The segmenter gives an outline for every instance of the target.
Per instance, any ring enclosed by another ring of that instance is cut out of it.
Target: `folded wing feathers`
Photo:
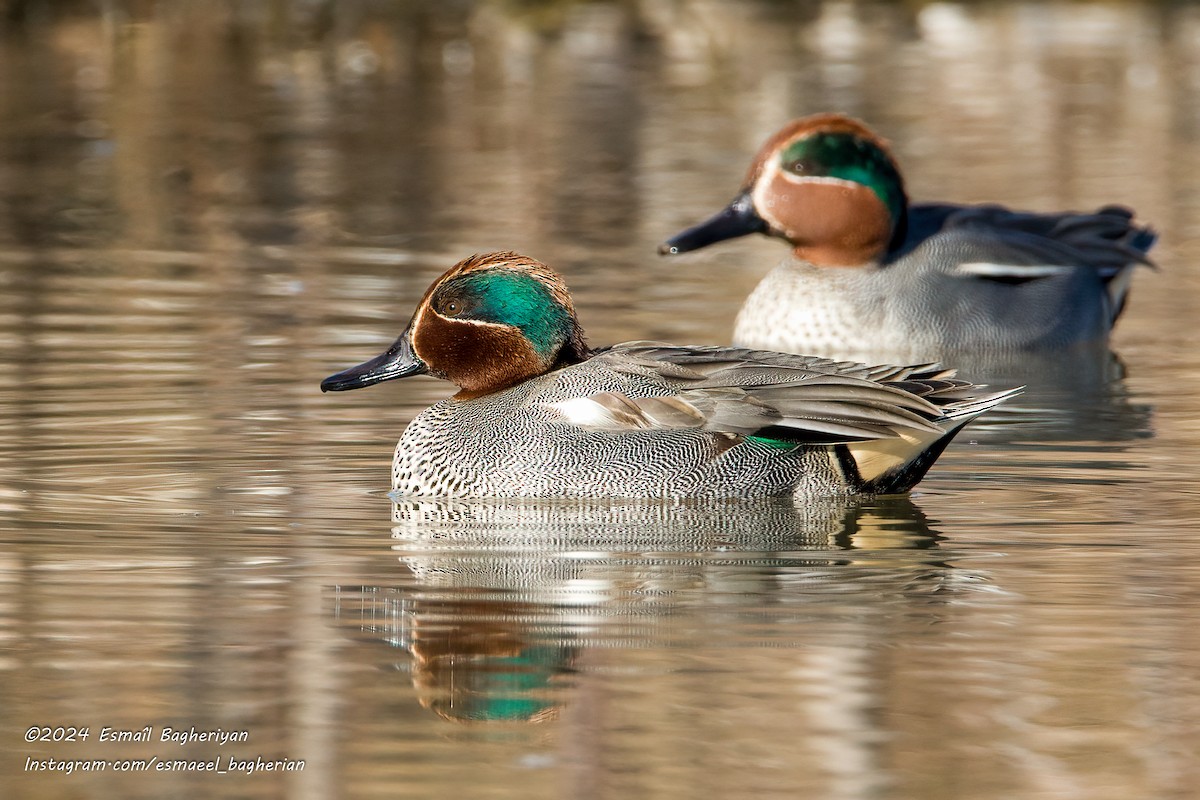
[[[550,404],[574,425],[601,430],[698,429],[744,436],[762,433],[770,438],[789,439],[788,430],[795,432],[798,442],[862,440],[888,438],[917,433],[940,433],[943,429],[939,423],[972,415],[999,402],[1011,393],[1002,392],[982,397],[970,397],[971,383],[950,379],[908,380],[886,385],[845,375],[821,375],[791,382],[748,386],[698,386],[667,397],[632,398],[619,392],[607,392]]]
[[[920,397],[943,402],[971,397],[973,392],[980,387],[969,382],[957,379],[947,379],[938,378],[926,380],[914,380],[908,379],[897,381],[887,381],[888,386]]]
[[[980,387],[954,377],[955,371],[933,363],[903,366],[862,364],[740,348],[684,347],[652,342],[618,344],[601,356],[613,370],[632,376],[664,379],[678,390],[673,396],[631,397],[619,392],[605,392],[551,404],[569,422],[582,427],[607,430],[699,429],[737,436],[763,435],[767,438],[813,442],[879,439],[942,432],[951,421],[964,420],[1010,397],[1016,390],[978,395]]]
[[[807,400],[794,404],[782,404],[783,424],[803,428],[805,420],[822,420],[867,425],[896,432],[902,430],[939,431],[937,424],[906,409],[870,401],[862,401],[851,403],[836,401],[817,401]]]
[[[876,382],[890,382],[910,379],[919,380],[933,380],[953,377],[956,373],[956,369],[943,369],[939,363],[927,363],[929,364],[903,366],[887,365],[872,366],[864,377]]]
[[[968,227],[986,231],[1002,231],[1006,241],[1012,244],[1018,243],[1031,254],[1039,254],[1041,263],[1035,266],[1007,265],[1015,277],[1036,278],[1054,274],[1047,269],[1050,265],[1095,269],[1107,279],[1132,264],[1155,265],[1146,254],[1158,236],[1152,229],[1135,223],[1130,209],[1109,205],[1092,212],[1052,214],[1015,212],[996,206],[964,207],[947,217],[944,227]]]
[[[1017,387],[983,395],[970,396],[947,404],[940,408],[946,420],[965,420],[987,411],[1005,400],[1022,393],[1024,387]]]
[[[765,369],[782,368],[794,377],[797,372],[813,376],[825,374],[850,374],[862,377],[871,377],[873,370],[882,369],[855,362],[837,361],[825,358],[749,349],[712,346],[680,346],[656,342],[636,341],[618,345],[613,348],[632,367],[650,367],[666,377],[679,377],[686,380],[694,376],[710,378],[726,370]],[[888,367],[883,369],[908,369],[908,367]],[[623,369],[622,365],[614,362],[613,367]]]
[[[854,416],[866,413],[875,416],[882,413],[895,414],[898,424],[908,423],[927,428],[928,420],[940,418],[942,413],[937,406],[922,398],[887,386],[869,384],[848,386],[826,385],[813,381],[811,385],[756,387],[750,390],[755,397],[779,409],[786,416],[802,416],[809,412],[826,414],[837,413]]]
[[[703,427],[706,423],[706,416],[699,408],[681,397],[659,397],[643,398],[633,401],[646,420],[650,423],[648,427],[665,428],[682,428]]]
[[[614,361],[612,366],[620,371],[633,373],[639,369],[650,369],[665,378],[703,381],[706,386],[783,383],[826,377],[842,376],[860,378],[875,383],[886,383],[905,380],[930,381],[953,378],[957,370],[945,368],[935,362],[912,365],[869,365],[857,362],[750,349],[706,346],[681,346],[655,342],[639,341],[617,345],[622,363]]]

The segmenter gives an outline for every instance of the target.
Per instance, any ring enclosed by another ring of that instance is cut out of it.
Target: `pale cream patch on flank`
[[[850,443],[846,446],[856,464],[860,475],[865,482],[873,481],[906,464],[929,447],[930,444],[945,434],[940,432],[917,435],[905,432],[894,438],[880,439]]]
[[[566,421],[581,427],[604,430],[676,429],[702,428],[706,421],[705,415],[693,405],[678,397],[656,397],[632,399],[620,392],[604,392],[581,398],[575,398],[546,405],[564,416]]]

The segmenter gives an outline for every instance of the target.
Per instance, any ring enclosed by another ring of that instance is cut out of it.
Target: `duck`
[[[392,498],[647,498],[665,500],[835,496],[902,493],[917,483],[963,425],[1013,394],[1014,390],[989,392],[936,365],[870,366],[792,354],[708,345],[691,346],[639,341],[592,349],[587,342],[563,278],[540,261],[509,251],[473,255],[456,264],[429,287],[400,337],[383,354],[322,380],[322,391],[344,391],[417,375],[429,375],[457,385],[458,392],[414,416],[397,443],[392,464]]]
[[[899,166],[885,140],[857,119],[829,112],[794,120],[770,137],[756,154],[737,195],[721,212],[661,243],[659,254],[676,255],[754,232],[785,240],[791,247],[791,254],[765,276],[745,300],[734,322],[734,345],[853,359],[884,353],[893,358],[968,363],[976,356],[1019,357],[1024,354],[1054,357],[1072,349],[1106,348],[1112,328],[1125,309],[1134,267],[1151,264],[1147,254],[1157,238],[1153,229],[1135,223],[1132,210],[1111,204],[1089,213],[1043,213],[1011,210],[996,204],[910,203]]]

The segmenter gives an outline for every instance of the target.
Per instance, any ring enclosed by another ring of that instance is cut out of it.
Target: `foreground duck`
[[[393,487],[401,496],[714,498],[902,492],[914,486],[964,423],[1008,397],[1011,392],[985,394],[946,371],[928,367],[874,367],[771,352],[633,342],[597,350],[588,347],[563,280],[545,265],[510,251],[470,257],[446,272],[425,294],[404,333],[384,354],[323,380],[322,391],[346,390],[424,373],[455,383],[461,391],[419,414],[402,434],[393,461]]]
[[[663,243],[661,254],[682,253],[745,234],[762,233],[787,240],[793,254],[768,274],[745,302],[735,324],[734,343],[743,346],[844,357],[886,353],[931,360],[985,354],[1044,352],[1104,343],[1125,305],[1133,266],[1145,263],[1156,234],[1133,223],[1129,210],[1109,205],[1093,213],[1024,213],[992,205],[910,204],[897,166],[885,142],[863,124],[842,115],[826,114],[796,120],[770,138],[756,156],[738,196],[719,214]]]

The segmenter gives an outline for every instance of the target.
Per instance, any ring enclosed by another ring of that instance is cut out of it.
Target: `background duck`
[[[1150,229],[1136,225],[1130,210],[1108,205],[1092,213],[1036,213],[1012,211],[996,205],[909,204],[901,173],[885,141],[860,122],[840,114],[823,114],[795,120],[767,140],[754,159],[738,196],[722,212],[660,245],[660,254],[678,254],[753,232],[786,239],[793,253],[763,279],[745,302],[736,320],[733,341],[738,345],[853,359],[880,353],[905,359],[932,360],[993,354],[1050,353],[1076,347],[1104,345],[1126,302],[1132,268],[1143,263],[1156,237]]]
[[[402,496],[660,497],[664,498],[797,496],[901,492],[914,486],[964,423],[1008,397],[1012,392],[987,393],[934,367],[875,367],[765,351],[634,342],[597,350],[588,347],[563,280],[545,265],[510,251],[470,257],[451,268],[426,292],[404,333],[383,355],[323,380],[322,390],[347,390],[420,373],[454,382],[461,391],[419,414],[402,434],[393,460],[393,488]]]

